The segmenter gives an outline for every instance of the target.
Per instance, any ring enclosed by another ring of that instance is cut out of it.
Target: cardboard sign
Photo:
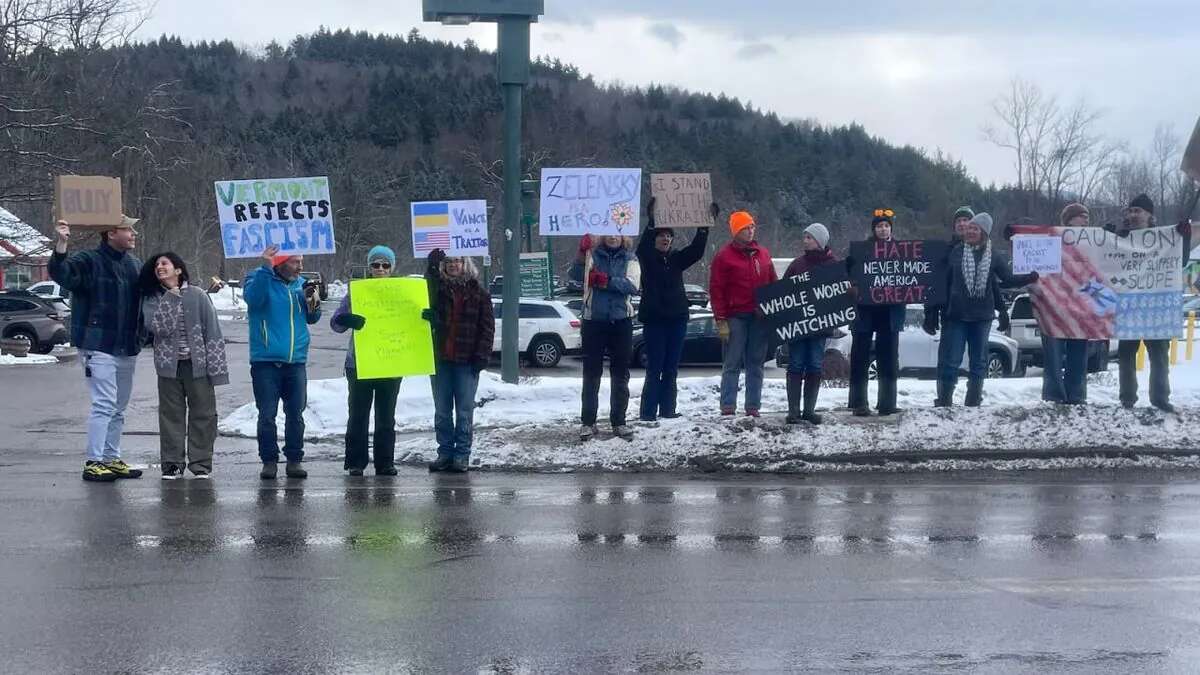
[[[857,304],[875,305],[943,303],[946,296],[946,266],[949,243],[937,240],[925,240],[885,241],[867,240],[851,243],[849,259],[850,274],[858,290]]]
[[[413,253],[415,259],[425,259],[432,250],[439,249],[452,256],[487,255],[489,251],[487,205],[486,200],[465,200],[463,201],[411,202],[410,207]]]
[[[73,227],[110,227],[122,223],[122,196],[120,179],[100,176],[86,176],[64,175],[54,177],[54,219],[67,221]]]
[[[674,228],[697,227],[712,227],[715,223],[711,210],[712,192],[710,175],[706,173],[695,174],[651,174],[651,195],[655,198],[654,213],[656,226]]]
[[[428,287],[424,279],[405,278],[355,279],[350,286],[352,310],[366,320],[363,328],[353,332],[356,372],[358,379],[377,379],[430,374],[434,372],[433,342],[430,323],[421,316],[423,310],[429,308]]]
[[[1181,160],[1181,170],[1194,180],[1200,183],[1200,121],[1199,119],[1184,153]]]
[[[851,323],[856,317],[856,309],[853,297],[850,293],[850,281],[845,266],[838,264],[819,265],[806,272],[760,288],[755,291],[755,299],[759,309],[781,340],[786,341],[810,336]]]
[[[1017,274],[1025,274],[1036,271],[1040,274],[1051,274],[1060,273],[1062,269],[1062,239],[1056,236],[1034,235],[1016,235],[1012,239],[1013,256],[1012,260],[1013,272]]]
[[[565,168],[561,169],[541,169],[539,234],[543,236],[580,236],[587,234],[635,236],[639,230],[639,216],[641,196],[641,169],[590,168]]]
[[[298,255],[335,253],[334,214],[329,192],[328,177],[306,177],[275,179],[218,181],[214,184],[225,259],[259,257],[268,246],[277,245],[280,253]]]

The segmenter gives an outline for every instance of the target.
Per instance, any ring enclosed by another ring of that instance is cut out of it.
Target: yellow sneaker
[[[116,478],[136,479],[142,476],[142,470],[132,468],[122,460],[118,459],[103,464],[109,471],[113,473]]]
[[[109,468],[100,462],[90,461],[85,463],[81,478],[85,481],[104,482],[116,481],[117,477]]]

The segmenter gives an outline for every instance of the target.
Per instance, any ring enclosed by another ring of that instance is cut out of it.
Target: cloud
[[[740,60],[752,60],[774,56],[778,54],[778,50],[772,45],[767,43],[758,42],[747,44],[738,49],[734,55]]]
[[[676,27],[673,24],[665,22],[659,22],[651,25],[647,28],[647,32],[652,36],[657,38],[669,44],[673,49],[677,49],[685,39],[684,34]]]

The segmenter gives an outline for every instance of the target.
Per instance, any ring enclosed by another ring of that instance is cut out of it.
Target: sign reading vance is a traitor
[[[710,175],[706,173],[695,174],[651,174],[651,196],[655,199],[654,208],[656,226],[673,228],[690,227],[710,227],[714,225],[714,217],[710,208],[713,200]]]
[[[449,255],[458,256],[489,255],[487,204],[486,200],[460,200],[462,201],[412,202],[410,206],[414,258],[422,259],[435,249],[441,249]]]
[[[122,198],[120,179],[100,176],[86,176],[64,175],[54,177],[54,207],[55,219],[66,221],[72,226],[89,227],[105,227],[117,225],[122,222]]]
[[[809,336],[851,323],[856,317],[855,303],[850,293],[850,281],[845,267],[839,264],[817,266],[803,273],[757,289],[755,295],[757,306],[780,338],[785,341]]]
[[[638,232],[641,191],[641,170],[618,168],[559,168],[541,170],[539,234],[543,236],[581,236],[585,234],[616,235],[632,236]]]
[[[365,323],[362,329],[353,332],[357,378],[362,379],[377,379],[434,373],[433,344],[430,323],[422,317],[422,310],[428,308],[428,288],[424,279],[405,278],[358,279],[351,282],[351,307],[354,313],[364,317]]]
[[[927,303],[936,304],[944,302],[946,294],[946,258],[949,246],[947,242],[931,240],[881,241],[870,240],[850,243],[851,276],[858,290],[858,303],[865,305],[882,305]]]
[[[215,181],[215,192],[225,258],[259,257],[265,249],[273,245],[279,247],[279,252],[295,255],[335,253],[334,220],[327,177],[307,177],[275,179]]]

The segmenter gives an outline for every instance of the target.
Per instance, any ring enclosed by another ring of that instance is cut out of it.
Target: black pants
[[[348,419],[346,431],[344,469],[365,469],[368,463],[367,439],[373,402],[375,415],[374,448],[374,465],[376,470],[391,468],[394,464],[395,432],[395,411],[398,393],[402,378],[359,380],[354,369],[345,369],[348,386]]]
[[[625,425],[629,396],[630,361],[632,356],[632,320],[625,319],[617,321],[604,321],[586,320],[582,321],[583,383],[581,418],[584,425],[595,425],[597,417],[599,389],[603,370],[603,360],[606,352],[609,356],[611,388],[609,418],[614,427]]]
[[[849,405],[851,409],[869,408],[867,397],[868,390],[869,368],[873,355],[876,363],[878,388],[877,407],[887,409],[895,407],[895,395],[898,377],[898,333],[887,330],[853,331],[850,361]],[[874,353],[872,353],[872,342],[874,342]]]
[[[1170,397],[1169,372],[1170,368],[1169,357],[1170,340],[1121,340],[1118,344],[1119,398],[1122,403],[1132,405],[1138,401],[1138,384],[1136,370],[1136,357],[1140,343],[1144,343],[1147,349],[1150,373],[1149,379],[1150,401],[1153,405],[1168,404]]]

